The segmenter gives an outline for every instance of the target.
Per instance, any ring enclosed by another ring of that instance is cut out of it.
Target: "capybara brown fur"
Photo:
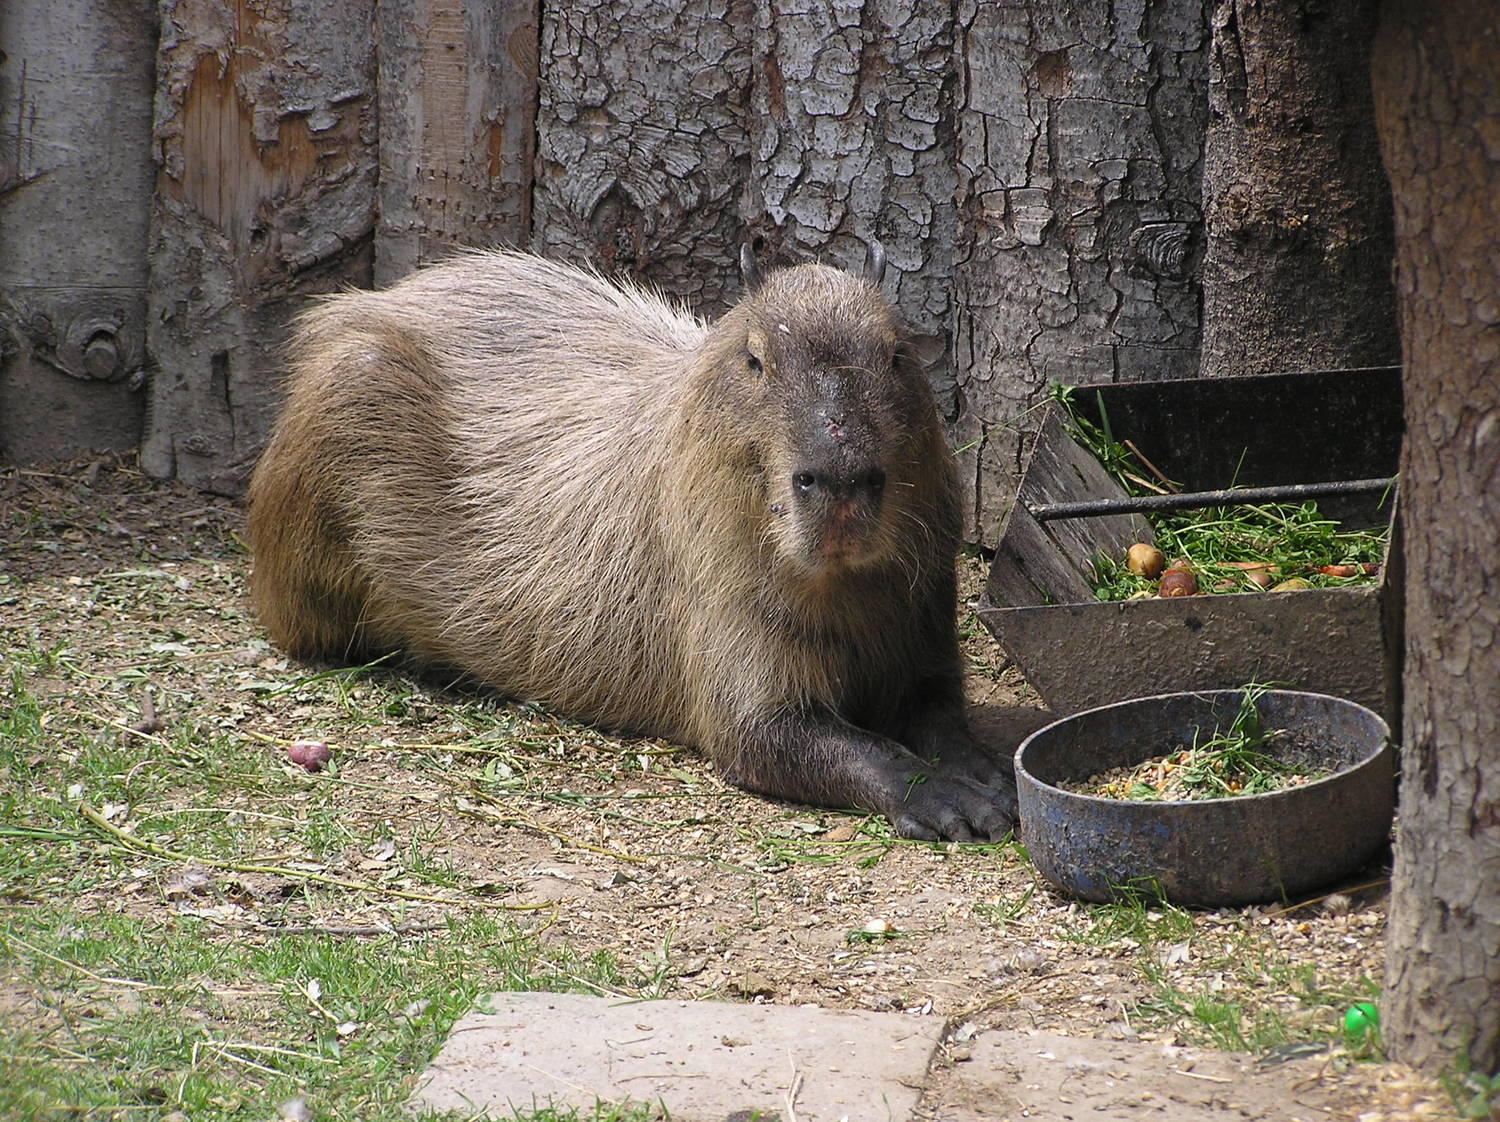
[[[960,525],[958,481],[927,383],[897,315],[878,289],[883,258],[874,249],[864,277],[809,263],[761,276],[746,252],[747,295],[711,327],[648,291],[527,254],[502,250],[471,253],[418,271],[386,291],[341,293],[303,316],[291,345],[286,407],[255,472],[250,493],[254,601],[273,638],[295,656],[346,661],[394,651],[576,718],[701,747],[731,783],[786,800],[883,812],[905,837],[998,838],[1015,824],[1014,778],[1008,761],[979,747],[966,726],[955,624],[955,561]]]

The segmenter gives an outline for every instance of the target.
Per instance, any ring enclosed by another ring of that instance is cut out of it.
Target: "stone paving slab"
[[[1336,1115],[1317,1102],[1319,1094],[1308,1086],[1317,1063],[1302,1061],[1258,1069],[1250,1057],[1207,1050],[1167,1049],[1152,1045],[1032,1032],[992,1030],[974,1037],[968,1061],[954,1065],[937,1103],[928,1104],[934,1122],[1325,1122]]]
[[[674,1122],[723,1122],[754,1117],[811,1122],[904,1122],[912,1117],[943,1028],[941,1018],[722,1002],[628,1001],[580,995],[500,992],[458,1022],[437,1058],[421,1078],[412,1105],[418,1109],[487,1110],[504,1119],[515,1109],[548,1106],[590,1109],[598,1102],[634,1101],[664,1104]]]

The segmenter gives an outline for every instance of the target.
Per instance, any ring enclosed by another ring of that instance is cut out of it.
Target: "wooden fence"
[[[736,298],[738,244],[758,238],[764,259],[857,263],[870,236],[887,246],[891,290],[917,336],[970,486],[974,535],[982,540],[1014,490],[1020,446],[1015,421],[1050,383],[1189,377],[1198,371],[1210,14],[1205,0],[1121,0],[1084,4],[979,0],[407,0],[7,0],[0,18],[0,335],[0,440],[11,459],[64,455],[85,447],[139,445],[148,471],[230,494],[242,490],[277,404],[277,348],[305,296],[347,285],[386,284],[455,246],[507,243],[645,278],[710,316]]]

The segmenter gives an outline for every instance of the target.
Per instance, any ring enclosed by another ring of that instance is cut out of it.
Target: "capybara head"
[[[875,247],[863,278],[819,265],[801,265],[761,278],[747,252],[743,262],[748,295],[712,330],[709,398],[724,408],[714,411],[730,422],[720,436],[725,445],[739,445],[742,460],[757,477],[767,534],[781,558],[806,577],[819,577],[886,559],[923,519],[917,485],[934,477],[934,465],[922,463],[940,435],[926,380],[896,312],[879,290],[884,259]]]

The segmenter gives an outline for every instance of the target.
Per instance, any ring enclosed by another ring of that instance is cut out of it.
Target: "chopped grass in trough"
[[[1274,750],[1290,734],[1285,730],[1263,728],[1256,703],[1268,686],[1246,686],[1239,707],[1227,728],[1215,728],[1201,742],[1202,729],[1195,729],[1192,743],[1153,756],[1133,766],[1111,769],[1082,780],[1061,784],[1067,791],[1096,797],[1149,801],[1179,801],[1212,799],[1261,794],[1298,786],[1330,774],[1326,769],[1308,767],[1302,754],[1292,750]]]
[[[1349,529],[1322,514],[1315,500],[1298,503],[1259,503],[1146,515],[1158,547],[1174,567],[1184,562],[1197,577],[1197,586],[1204,593],[1218,594],[1349,586],[1377,582],[1389,537],[1389,524],[1373,529]],[[1091,452],[1131,497],[1179,490],[1178,484],[1161,476],[1131,447],[1115,440],[1112,432],[1080,415],[1071,402],[1071,387],[1056,386],[1053,398],[1067,411],[1074,440]],[[1157,579],[1132,573],[1124,557],[1101,556],[1095,559],[1094,596],[1104,602],[1146,597],[1157,592]]]

